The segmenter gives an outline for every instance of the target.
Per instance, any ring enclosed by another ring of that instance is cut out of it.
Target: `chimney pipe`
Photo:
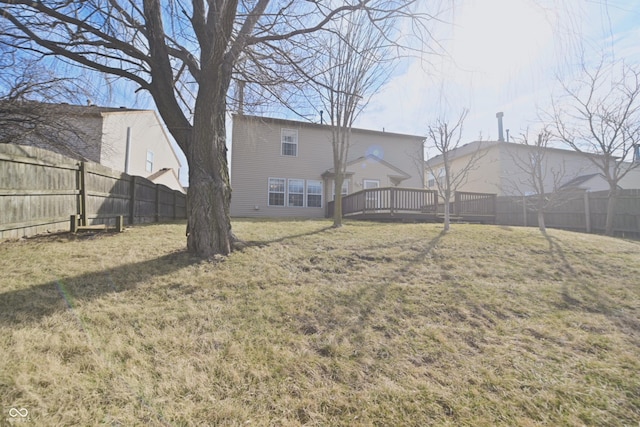
[[[503,129],[503,121],[502,119],[504,115],[503,112],[498,112],[497,114],[496,112],[496,117],[498,120],[498,130],[499,134],[498,141],[502,142],[506,141],[504,140]]]

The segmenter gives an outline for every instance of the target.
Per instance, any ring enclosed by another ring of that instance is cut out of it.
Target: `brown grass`
[[[233,229],[250,245],[221,262],[200,262],[184,252],[184,224],[140,226],[119,234],[78,237],[62,235],[0,243],[0,424],[15,425],[20,417],[10,417],[10,408],[28,408],[28,420],[37,425],[131,425],[426,426],[548,426],[637,426],[640,416],[640,243],[552,230],[545,237],[535,229],[458,225],[444,236],[439,225],[349,223],[337,231],[324,221],[236,221]]]

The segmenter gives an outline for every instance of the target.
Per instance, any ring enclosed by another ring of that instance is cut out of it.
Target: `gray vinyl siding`
[[[331,199],[332,189],[327,187],[332,180],[323,179],[322,174],[333,167],[333,157],[328,126],[284,120],[235,115],[233,120],[231,167],[231,182],[232,186],[231,213],[232,217],[297,217],[320,218],[325,216],[327,202]],[[352,134],[352,142],[349,159],[355,159],[375,150],[388,162],[412,176],[401,185],[405,187],[422,188],[422,179],[416,165],[421,165],[421,159],[415,161],[414,157],[418,156],[422,149],[421,138],[380,132],[354,130]],[[268,178],[300,179],[311,180],[323,182],[322,208],[268,206]],[[281,151],[281,133],[283,128],[298,130],[297,156],[282,156]],[[388,185],[388,177],[375,175],[382,169],[377,165],[372,165],[368,179],[379,179],[382,186]],[[357,182],[349,182],[349,191],[354,192],[363,189]]]

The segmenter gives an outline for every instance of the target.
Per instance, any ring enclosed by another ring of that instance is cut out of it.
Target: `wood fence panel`
[[[147,180],[139,179],[136,182],[136,197],[135,201],[136,215],[134,222],[137,223],[147,223],[156,221],[156,186],[157,185]]]
[[[87,225],[102,224],[115,225],[116,217],[123,216],[128,224],[161,220],[186,219],[186,195],[163,186],[159,186],[141,177],[133,177],[93,163],[78,163],[58,154],[45,150],[8,144],[0,144],[0,238],[13,238],[70,229],[70,216],[80,214],[86,206]]]
[[[552,228],[558,228],[583,232],[604,233],[605,229],[608,198],[608,190],[599,192],[576,192],[563,195],[561,202],[545,211],[545,226]],[[519,226],[538,226],[537,213],[533,206],[535,206],[535,197],[497,197],[496,224]],[[616,203],[614,221],[614,234],[640,237],[640,190],[621,190]]]
[[[22,237],[25,233],[32,234],[53,231],[68,227],[69,216],[73,214],[77,203],[76,166],[67,159],[62,156],[39,149],[5,144],[0,144],[0,238],[9,237]]]

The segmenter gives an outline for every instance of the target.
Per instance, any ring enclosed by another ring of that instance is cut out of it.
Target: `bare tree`
[[[606,235],[612,235],[616,200],[621,179],[639,164],[630,162],[634,154],[634,148],[640,141],[640,69],[621,62],[606,65],[603,59],[595,68],[588,67],[583,60],[581,68],[582,77],[572,84],[563,83],[563,97],[554,101],[553,116],[555,131],[562,141],[576,151],[585,155],[593,164],[609,184],[609,194],[605,230]]]
[[[563,202],[563,195],[558,191],[567,178],[567,172],[563,161],[553,165],[549,160],[548,156],[552,134],[546,127],[538,133],[537,138],[531,140],[528,131],[522,134],[520,138],[513,139],[520,144],[514,144],[513,149],[508,151],[510,157],[518,173],[508,180],[509,191],[522,197],[526,207],[532,208],[537,212],[538,226],[541,232],[546,232],[545,217],[545,212]]]
[[[328,112],[333,153],[334,185],[334,206],[333,227],[342,226],[342,191],[350,145],[351,129],[355,120],[374,94],[386,83],[392,69],[392,44],[389,38],[393,30],[394,22],[390,19],[382,20],[379,12],[359,11],[334,22],[328,29],[327,37],[320,50],[317,63],[320,68],[315,78],[316,86],[324,111]],[[379,25],[371,25],[372,20]]]
[[[390,17],[416,1],[353,0],[339,3],[265,0],[193,0],[189,2],[178,0],[111,0],[61,1],[0,0],[0,17],[7,25],[0,37],[11,46],[46,56],[55,56],[83,67],[131,81],[141,90],[149,91],[167,127],[186,156],[189,165],[188,250],[202,257],[230,253],[234,241],[229,214],[231,191],[228,174],[225,119],[229,92],[235,72],[245,81],[265,81],[266,86],[272,88],[295,77],[311,59],[304,49],[309,36],[323,29],[327,24],[356,10],[380,11]]]
[[[459,159],[454,162],[454,158],[460,149],[464,122],[468,113],[468,109],[464,109],[452,124],[446,119],[437,119],[427,127],[426,149],[435,150],[439,155],[431,158],[425,163],[426,171],[433,176],[439,195],[444,201],[444,231],[450,231],[450,204],[455,193],[461,186],[466,183],[470,172],[476,168],[479,160],[484,156],[481,143],[463,159]]]
[[[87,160],[86,153],[90,152],[92,142],[84,130],[63,119],[64,113],[61,108],[53,108],[55,102],[77,102],[81,99],[87,99],[87,81],[80,76],[75,78],[61,77],[52,72],[47,66],[28,55],[4,45],[0,44],[0,143],[28,144],[52,150],[70,157]],[[74,140],[73,145],[67,142]]]

